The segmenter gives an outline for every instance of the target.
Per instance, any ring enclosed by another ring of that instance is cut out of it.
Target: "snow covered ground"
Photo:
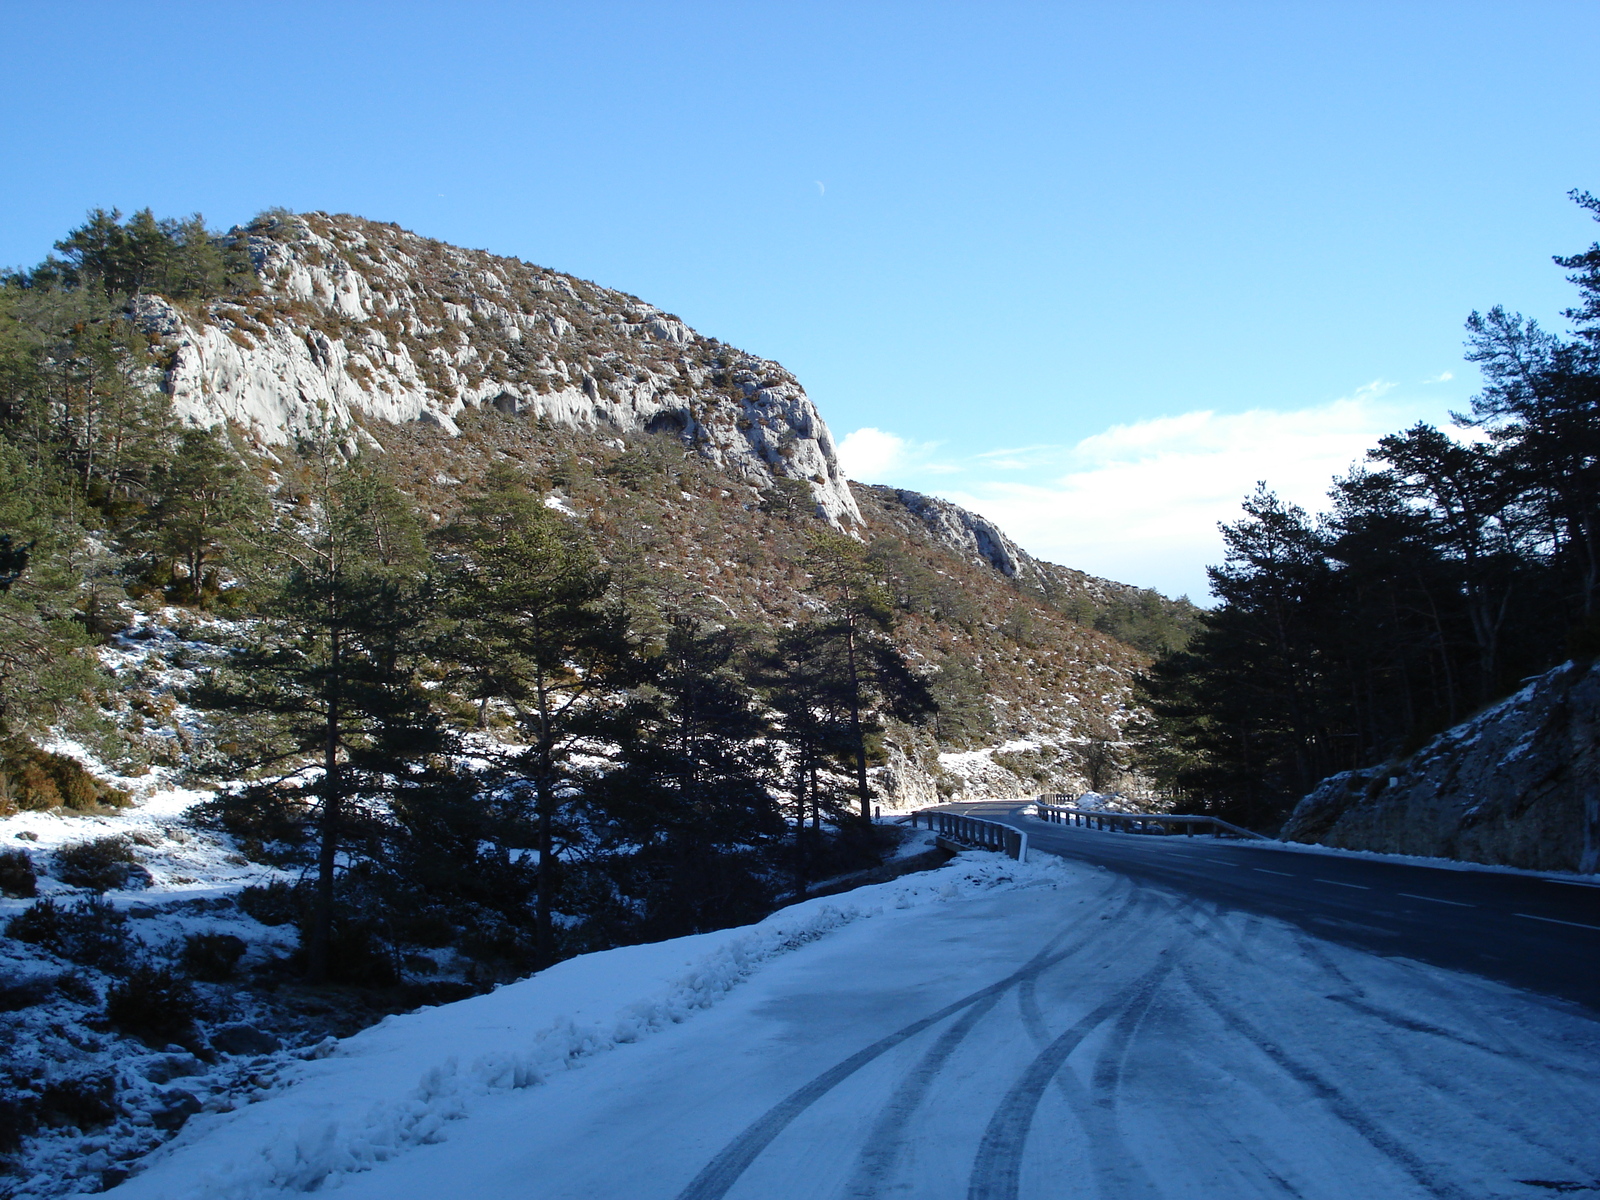
[[[785,909],[755,926],[582,957],[478,998],[391,1019],[342,1043],[330,1057],[290,1065],[278,1091],[232,1112],[202,1113],[113,1195],[134,1200],[264,1197],[335,1188],[353,1200],[676,1198],[945,1197],[1142,1197],[1471,1198],[1600,1194],[1600,1025],[1591,1013],[1464,975],[1339,947],[1272,920],[1217,909],[1103,870],[1050,859],[1022,866],[994,856],[966,854],[944,869]]]

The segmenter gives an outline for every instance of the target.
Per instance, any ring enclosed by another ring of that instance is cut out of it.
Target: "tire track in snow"
[[[1414,1048],[1391,1038],[1386,1059],[1387,1066],[1398,1068],[1427,1091],[1489,1129],[1512,1132],[1526,1144],[1579,1173],[1592,1169],[1594,1164],[1578,1160],[1550,1136],[1550,1130],[1505,1108],[1494,1095],[1478,1101],[1461,1090],[1481,1073],[1476,1071],[1442,1071],[1428,1059],[1419,1060]],[[1296,947],[1311,965],[1336,981],[1344,994],[1316,994],[1308,989],[1304,995],[1309,1002],[1319,998],[1403,1032],[1425,1034],[1445,1041],[1458,1048],[1468,1049],[1544,1072],[1565,1070],[1565,1065],[1509,1046],[1502,1037],[1500,1047],[1368,1001],[1367,991],[1340,968],[1313,934],[1290,927]],[[1448,992],[1431,973],[1422,968],[1415,981],[1453,1007],[1459,998]],[[1232,939],[1217,939],[1216,943],[1245,964],[1253,961],[1244,936]],[[1212,938],[1211,930],[1194,925],[1186,913],[1176,915],[1201,938]],[[1356,1030],[1348,1041],[1351,1046],[1365,1046],[1369,1036],[1365,1030]],[[1250,919],[1250,942],[1265,929],[1261,918]],[[1590,1114],[1579,1104],[1574,1104],[1573,1120],[1590,1120]]]
[[[907,1126],[926,1098],[938,1074],[979,1021],[999,1004],[1006,993],[999,992],[974,1007],[947,1031],[899,1083],[878,1117],[859,1156],[845,1195],[854,1200],[874,1200],[893,1177],[905,1154]],[[1061,942],[1070,935],[1062,934],[1046,945],[1052,956],[1019,980],[1019,990],[1033,995],[1039,979],[1045,972],[1074,957],[1105,934],[1096,920],[1093,927],[1078,929],[1071,945],[1062,947]],[[1119,908],[1101,917],[1117,922],[1127,917],[1136,917],[1153,906],[1143,887],[1130,881],[1130,891]],[[1130,943],[1125,941],[1118,947],[1125,953]]]
[[[1073,935],[1070,931],[1053,938],[1022,967],[1010,975],[897,1030],[836,1064],[772,1107],[724,1147],[678,1195],[677,1200],[721,1200],[761,1153],[805,1110],[858,1071],[897,1046],[959,1012],[982,1005],[984,1013],[1020,983],[1068,957],[1100,933],[1079,931],[1078,943],[1063,950],[1060,944]],[[981,1018],[982,1012],[974,1020],[960,1022],[961,1033],[950,1042],[944,1056],[934,1061],[924,1079],[914,1067],[907,1092],[898,1098],[905,1102],[901,1114],[888,1117],[902,1130],[945,1061]],[[1132,893],[1119,912],[1126,912],[1138,897]],[[924,1059],[935,1054],[946,1041],[942,1038]],[[894,1136],[903,1141],[903,1132]]]
[[[874,1124],[845,1191],[850,1200],[875,1200],[884,1184],[892,1177],[904,1154],[906,1129],[917,1109],[921,1107],[932,1084],[951,1056],[982,1018],[990,1013],[1000,1002],[1004,993],[996,992],[969,1008],[961,1018],[949,1027],[901,1082]]]
[[[1442,1179],[1412,1151],[1382,1129],[1364,1112],[1359,1104],[1317,1072],[1287,1053],[1199,978],[1197,971],[1185,966],[1183,973],[1185,983],[1229,1029],[1248,1042],[1292,1079],[1320,1100],[1344,1124],[1408,1175],[1428,1194],[1441,1200],[1474,1200],[1454,1184]]]
[[[1267,920],[1255,914],[1240,913],[1209,902],[1197,902],[1173,910],[1175,920],[1190,931],[1197,941],[1209,943],[1230,956],[1243,967],[1259,967],[1253,947],[1263,939],[1271,926]],[[1261,1176],[1282,1194],[1296,1199],[1305,1194],[1273,1165],[1270,1148],[1239,1130],[1233,1135],[1218,1140],[1214,1135],[1202,1137],[1202,1143],[1215,1149],[1218,1164],[1243,1173],[1244,1167],[1237,1156],[1246,1156],[1251,1171]],[[1232,929],[1227,919],[1231,914],[1243,919],[1243,929]],[[1196,919],[1197,912],[1205,917],[1203,922]],[[1185,970],[1193,970],[1186,963]]]
[[[1332,959],[1315,939],[1301,930],[1293,929],[1297,947],[1310,962],[1338,981],[1344,992],[1325,994],[1326,1000],[1405,1032],[1421,1033],[1490,1054],[1514,1058],[1529,1065],[1536,1065],[1530,1057],[1502,1047],[1495,1047],[1464,1034],[1410,1016],[1369,1000],[1367,991],[1347,975]]]
[[[1527,1030],[1521,1022],[1480,1006],[1462,1009],[1459,993],[1450,989],[1431,968],[1406,961],[1412,986],[1420,987],[1439,999],[1442,1005],[1453,1007],[1457,1018],[1475,1023],[1482,1035],[1488,1052],[1558,1075],[1564,1090],[1573,1078],[1591,1086],[1595,1080],[1594,1070],[1550,1056],[1546,1045],[1535,1043],[1531,1049]],[[1593,1012],[1573,1008],[1543,997],[1531,997],[1542,1002],[1560,1006],[1562,1010],[1600,1024]],[[1588,1108],[1587,1092],[1580,1098],[1569,1092],[1576,1108]]]
[[[1436,1097],[1447,1102],[1486,1127],[1514,1133],[1528,1146],[1550,1155],[1556,1162],[1580,1173],[1593,1168],[1593,1163],[1580,1160],[1561,1145],[1544,1122],[1528,1120],[1514,1108],[1510,1109],[1492,1092],[1487,1096],[1470,1094],[1466,1089],[1484,1076],[1482,1065],[1463,1071],[1460,1064],[1442,1065],[1432,1056],[1422,1056],[1404,1038],[1387,1038],[1391,1063],[1401,1066],[1413,1079],[1425,1085]],[[1544,1074],[1566,1066],[1513,1047],[1502,1037],[1498,1046],[1373,1002],[1365,989],[1347,975],[1314,937],[1300,930],[1293,930],[1297,946],[1308,960],[1344,985],[1344,994],[1328,994],[1325,999],[1405,1033],[1419,1033],[1446,1041],[1453,1046],[1491,1056],[1491,1068],[1507,1061]],[[1431,975],[1424,974],[1417,980],[1455,1009],[1457,997],[1445,994]],[[1572,1103],[1574,1121],[1591,1118],[1580,1103]],[[1362,1038],[1352,1038],[1352,1044],[1362,1044]]]
[[[1081,1129],[1085,1154],[1098,1196],[1123,1200],[1141,1200],[1160,1197],[1162,1193],[1138,1157],[1128,1146],[1115,1119],[1113,1105],[1103,1103],[1086,1088],[1069,1068],[1056,1073],[1053,1083]],[[1038,1046],[1043,1048],[1053,1040],[1046,1026],[1038,998],[1039,977],[1025,981],[1019,991],[1019,1010],[1025,1029]],[[1147,909],[1162,901],[1147,891],[1143,908]],[[1179,905],[1163,903],[1169,912],[1192,906],[1192,900]]]
[[[968,1200],[1016,1200],[1019,1194],[1022,1155],[1040,1100],[1066,1059],[1088,1035],[1114,1015],[1151,996],[1176,964],[1168,962],[1159,964],[1090,1012],[1051,1042],[1033,1061],[1005,1096],[990,1121],[979,1147],[969,1180]]]

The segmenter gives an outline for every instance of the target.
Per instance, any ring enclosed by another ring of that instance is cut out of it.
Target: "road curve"
[[[1129,834],[1049,823],[1035,817],[1031,800],[945,805],[943,810],[998,820],[1028,833],[1031,848],[1100,866],[1216,904],[1291,922],[1322,938],[1386,956],[1400,956],[1481,976],[1600,1009],[1600,878],[1590,882],[1559,876],[1532,876],[1302,852],[1279,844],[1177,835]]]
[[[485,1105],[425,1147],[341,1182],[343,1200],[422,1200],[447,1194],[499,1200],[1483,1200],[1600,1195],[1600,1143],[1592,1134],[1600,1099],[1600,1022],[1592,1009],[1437,965],[1391,944],[1415,936],[1399,902],[1367,895],[1401,881],[1427,905],[1484,916],[1495,878],[1436,871],[1386,876],[1341,873],[1390,866],[1237,846],[1058,832],[1013,815],[1043,845],[1077,847],[1060,862],[1016,871],[1015,887],[970,882],[1002,865],[987,854],[835,901],[882,908],[773,959],[709,1010]],[[900,910],[896,888],[938,888],[938,902]],[[1506,892],[1530,918],[1573,910],[1539,906],[1535,892]]]

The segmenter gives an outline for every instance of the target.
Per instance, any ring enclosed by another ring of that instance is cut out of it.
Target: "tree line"
[[[1244,502],[1244,518],[1223,527],[1226,561],[1208,570],[1218,605],[1201,617],[1201,629],[1185,649],[1159,659],[1144,685],[1156,721],[1144,764],[1188,805],[1262,828],[1274,828],[1321,777],[1399,756],[1517,687],[1522,679],[1574,656],[1593,657],[1600,642],[1600,243],[1581,253],[1555,258],[1579,293],[1565,337],[1498,306],[1467,319],[1467,359],[1481,369],[1485,385],[1450,433],[1423,423],[1385,437],[1330,492],[1331,508],[1315,517],[1262,486]],[[1574,191],[1573,200],[1600,220],[1600,198]]]
[[[300,871],[302,885],[264,889],[246,898],[265,918],[295,920],[303,931],[300,964],[308,978],[386,983],[427,949],[453,948],[489,980],[601,946],[705,930],[757,917],[810,880],[873,860],[868,769],[887,719],[926,720],[938,705],[894,642],[894,577],[865,546],[818,523],[807,544],[815,612],[793,628],[755,630],[689,602],[673,604],[609,567],[581,524],[548,506],[514,470],[496,469],[442,525],[429,525],[372,452],[330,421],[266,458],[225,429],[180,426],[159,390],[162,349],[129,316],[141,291],[197,302],[258,287],[239,239],[207,231],[202,220],[158,221],[100,212],[56,245],[63,257],[0,281],[0,747],[10,802],[30,803],[17,781],[39,735],[61,726],[116,742],[101,703],[111,685],[93,651],[125,625],[129,596],[180,604],[230,620],[184,699],[208,713],[214,735],[193,769],[225,784],[196,817],[232,834],[247,855]]]

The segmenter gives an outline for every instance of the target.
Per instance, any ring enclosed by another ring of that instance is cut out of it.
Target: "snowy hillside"
[[[753,927],[586,956],[477,999],[391,1020],[318,1059],[290,1064],[273,1094],[230,1112],[203,1113],[116,1194],[134,1200],[244,1200],[338,1187],[341,1195],[395,1200],[628,1197],[632,1200],[913,1195],[922,1198],[1059,1196],[1070,1180],[1106,1197],[1293,1195],[1321,1200],[1511,1197],[1600,1193],[1600,1160],[1583,1114],[1600,1101],[1600,1041],[1592,1021],[1536,998],[1443,971],[1318,943],[1278,923],[1209,908],[1096,869],[972,856],[937,872],[787,909]]]
[[[197,833],[180,822],[195,793],[157,792],[132,816],[105,818],[28,814],[0,821],[6,845],[26,845],[44,869],[60,849],[105,835],[129,838],[137,862],[126,887],[109,890],[96,903],[100,958],[86,952],[83,938],[45,944],[0,939],[1,1029],[8,1077],[29,1080],[45,1105],[19,1111],[14,1088],[0,1086],[0,1108],[14,1120],[38,1110],[42,1124],[16,1174],[0,1186],[7,1197],[47,1197],[117,1183],[180,1129],[184,1143],[220,1134],[229,1145],[266,1141],[218,1170],[230,1177],[226,1185],[209,1176],[194,1195],[254,1195],[275,1186],[309,1191],[331,1175],[362,1169],[438,1138],[443,1123],[465,1115],[481,1097],[532,1086],[599,1053],[632,1042],[707,1009],[766,963],[860,919],[884,917],[1000,887],[1055,884],[1059,870],[986,860],[841,897],[792,905],[757,926],[583,956],[486,995],[385,1021],[350,1041],[335,1042],[354,1015],[330,1011],[331,996],[309,1001],[259,986],[296,948],[293,927],[254,919],[241,888],[271,884],[279,873],[245,863],[222,838]],[[200,1020],[163,1047],[159,1037],[130,1035],[97,1015],[102,999],[120,986],[109,957],[122,942],[134,953],[179,961],[196,939],[236,939],[242,953],[222,978],[197,984]],[[346,1113],[309,1135],[300,1116],[284,1142],[281,1111],[259,1103],[286,1090],[310,1109]],[[79,892],[42,872],[39,894],[75,914],[87,908]],[[11,921],[29,909],[25,901],[0,900],[0,920]]]

